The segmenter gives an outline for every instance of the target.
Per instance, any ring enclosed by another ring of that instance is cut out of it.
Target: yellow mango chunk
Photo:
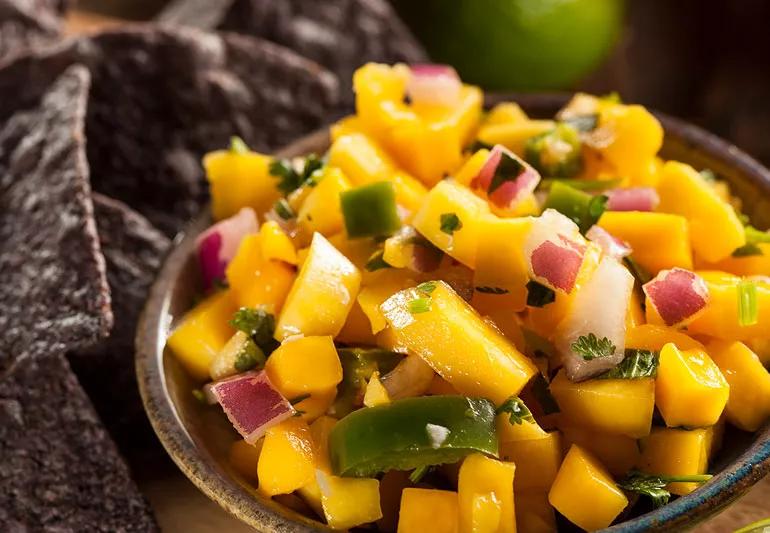
[[[642,324],[627,330],[626,341],[626,347],[640,349],[655,351],[660,351],[664,345],[671,343],[681,350],[703,349],[703,345],[682,332],[672,328],[660,325],[646,324]]]
[[[167,340],[167,344],[184,368],[194,379],[202,381],[209,379],[209,368],[215,357],[233,335],[234,331],[229,322],[237,308],[231,290],[226,290],[212,295],[208,297],[182,317],[180,324],[175,328]]]
[[[275,221],[267,221],[261,226],[259,237],[259,242],[263,261],[277,260],[285,262],[292,265],[297,265],[298,261],[295,247],[291,239],[280,227]]]
[[[752,432],[757,431],[770,416],[770,375],[754,352],[741,342],[717,341],[712,341],[708,346],[709,353],[729,384],[729,397],[725,411],[726,419],[733,425],[743,430]]]
[[[515,293],[497,294],[475,290],[470,305],[488,322],[490,322],[523,353],[525,346],[524,338],[518,316],[513,310],[518,309],[521,304],[521,296]]]
[[[280,341],[295,334],[336,336],[342,328],[358,293],[361,275],[358,269],[320,234],[315,233],[308,254],[292,287],[276,325],[275,338]]]
[[[363,404],[367,407],[373,407],[384,404],[390,403],[390,399],[387,391],[380,380],[379,373],[375,371],[367,384],[363,400]]]
[[[524,156],[524,146],[526,141],[534,137],[552,130],[555,126],[555,122],[551,120],[527,120],[521,121],[483,125],[479,130],[477,134],[478,140],[486,144],[491,145],[501,144],[513,152],[520,156]]]
[[[743,278],[719,272],[697,272],[705,280],[709,293],[709,302],[705,309],[688,327],[688,331],[694,334],[708,335],[724,340],[736,340],[745,341],[757,338],[770,338],[770,281],[763,281],[759,279],[751,280],[756,287],[757,322],[741,326],[740,320],[739,299],[739,292]]]
[[[472,181],[477,175],[486,162],[490,152],[488,149],[481,148],[477,151],[469,158],[462,165],[454,174],[454,178],[456,182],[466,187],[470,187]]]
[[[613,480],[609,472],[590,454],[578,446],[574,444],[567,453],[549,493],[548,499],[552,506],[574,524],[588,531],[595,531],[609,526],[625,508],[628,504],[627,498]]]
[[[327,410],[336,395],[336,388],[343,376],[341,364],[331,336],[308,336],[285,340],[271,355],[266,362],[265,370],[271,382],[283,396],[291,400],[298,397],[311,396],[295,404],[296,409],[305,413],[308,418],[314,418]]]
[[[359,478],[344,478],[327,474],[320,470],[316,471],[318,485],[320,489],[322,507],[327,524],[334,529],[346,529],[376,521],[382,517],[380,505],[379,480],[375,479]]]
[[[642,300],[639,291],[632,291],[628,309],[626,316],[626,330],[628,331],[644,324],[645,322],[645,313],[642,307]]]
[[[597,432],[593,429],[560,423],[558,428],[561,430],[566,447],[576,444],[593,455],[606,467],[609,472],[618,477],[625,475],[639,463],[640,453],[636,440],[629,436]]]
[[[640,445],[642,450],[642,454],[639,466],[642,471],[651,474],[675,476],[706,474],[708,465],[708,431],[704,429],[689,430],[670,428],[654,428],[649,436],[641,440]],[[700,486],[695,483],[676,482],[667,484],[668,490],[675,494],[686,495]]]
[[[730,391],[730,387],[718,367],[711,359],[706,352],[700,349],[680,350],[673,344],[669,343],[664,346],[660,352],[660,359],[655,386],[655,402],[666,423],[670,427],[684,426],[691,427],[702,427],[714,425],[719,419],[726,405]]]
[[[483,121],[483,125],[488,125],[520,122],[528,120],[528,118],[526,114],[517,103],[511,102],[503,102],[494,106],[488,113]]]
[[[512,462],[517,465],[517,469],[514,487],[516,491],[522,490],[537,489],[545,491],[549,490],[555,478],[562,459],[562,448],[560,432],[548,432],[544,438],[500,442],[500,458],[504,461]]]
[[[715,262],[729,257],[733,251],[746,243],[744,228],[732,206],[720,197],[711,185],[703,179],[697,171],[688,165],[670,160],[662,168],[658,189],[660,200],[659,210],[669,213],[679,214],[688,218],[692,247],[697,255],[710,262]]]
[[[761,243],[756,245],[762,251],[762,255],[754,255],[743,257],[736,257],[730,256],[716,263],[710,263],[702,261],[695,264],[699,270],[711,270],[727,272],[739,276],[750,276],[767,275],[770,271],[770,243]]]
[[[415,229],[436,246],[455,259],[474,269],[479,237],[480,221],[483,215],[489,213],[489,208],[487,202],[477,196],[468,189],[450,180],[444,180],[430,190],[421,209],[416,213],[412,222]],[[442,215],[448,216],[453,214],[457,216],[460,225],[452,232],[442,231]]]
[[[459,531],[464,532],[478,531],[480,533],[484,532],[515,533],[516,529],[513,488],[516,468],[513,463],[506,463],[477,454],[472,454],[465,458],[460,468],[458,484],[459,518]]]
[[[548,500],[547,492],[539,490],[529,490],[527,491],[515,491],[517,532],[522,533],[552,533],[557,530],[556,520],[554,511]]]
[[[569,380],[562,369],[550,384],[550,389],[560,408],[565,423],[589,427],[602,432],[625,435],[634,438],[646,436],[650,431],[655,398],[655,381],[647,378],[630,380],[622,379],[595,379],[576,383]]]
[[[351,188],[351,184],[340,169],[330,166],[326,166],[318,184],[310,190],[297,215],[297,221],[300,238],[305,242],[309,241],[315,231],[329,237],[343,230],[344,220],[340,204],[340,194]]]
[[[365,132],[365,128],[360,118],[355,115],[348,115],[339,120],[331,126],[329,132],[332,143],[342,136],[354,133],[361,133]]]
[[[264,439],[260,439],[253,445],[241,439],[232,443],[229,453],[228,460],[231,466],[250,483],[255,483],[257,480],[257,465]]]
[[[263,307],[271,313],[276,313],[280,310],[295,279],[295,269],[284,261],[274,260],[264,260],[261,242],[261,234],[245,236],[240,244],[236,255],[226,268],[226,277],[231,291],[238,306],[252,308]]]
[[[421,358],[463,395],[487,397],[499,405],[513,394],[517,394],[537,371],[536,367],[501,334],[482,320],[478,314],[443,281],[429,283],[430,293],[426,294],[417,289],[407,289],[396,294],[384,302],[380,308],[399,343]],[[424,303],[423,297],[428,300],[426,312],[414,312],[414,299]]]
[[[369,319],[362,309],[357,300],[353,306],[341,331],[335,338],[339,342],[354,345],[372,346],[376,344],[376,339],[372,331]]]
[[[632,258],[651,273],[655,274],[661,270],[677,267],[691,270],[693,263],[687,219],[679,215],[653,212],[620,212],[608,211],[603,214],[598,224],[614,236],[629,243],[633,250]],[[665,239],[660,238],[665,235]]]
[[[607,133],[612,142],[599,150],[604,157],[617,171],[621,176],[625,176],[637,173],[653,159],[662,146],[663,138],[663,130],[658,120],[641,105],[606,105],[600,107],[599,125],[597,129]]]
[[[500,442],[511,442],[524,440],[545,439],[550,435],[536,422],[524,420],[521,424],[511,424],[509,415],[505,413],[501,413],[496,418],[496,431]]]
[[[480,220],[478,227],[478,242],[473,285],[490,290],[502,289],[512,296],[513,306],[509,311],[520,311],[526,307],[527,292],[526,285],[529,280],[529,273],[526,259],[524,255],[524,242],[532,226],[532,219],[528,217],[522,218],[500,218],[493,215],[487,215]]]
[[[259,482],[259,491],[268,496],[274,496],[280,494],[288,494],[308,484],[315,477],[315,462],[313,444],[310,429],[306,423],[298,418],[290,418],[268,429],[264,439],[264,443],[259,458],[257,470]],[[291,468],[285,467],[292,464]]]
[[[402,493],[397,533],[422,533],[429,531],[436,533],[458,533],[458,493],[449,491],[432,489],[406,488]]]
[[[361,271],[363,275],[368,273],[365,268],[366,265],[373,253],[377,251],[377,243],[372,239],[349,239],[344,231],[328,238],[328,241],[341,253]]]
[[[378,306],[394,294],[417,283],[410,271],[401,269],[383,269],[372,273],[367,279],[366,284],[360,291],[357,300],[370,323],[372,333],[376,334],[384,329],[388,325]]]
[[[270,210],[275,202],[280,198],[280,192],[277,187],[278,180],[269,173],[271,157],[250,151],[240,153],[230,150],[222,150],[209,153],[204,157],[203,162],[210,188],[213,219],[220,220],[232,216],[244,207],[252,207],[259,216]]]

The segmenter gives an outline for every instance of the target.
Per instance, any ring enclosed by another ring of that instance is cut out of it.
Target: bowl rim
[[[171,288],[193,249],[196,235],[202,231],[210,219],[207,208],[174,240],[174,246],[164,262],[151,288],[138,324],[135,341],[136,357],[135,361],[138,384],[145,411],[164,448],[180,469],[201,491],[235,517],[260,531],[333,531],[324,525],[292,512],[270,507],[253,497],[232,478],[227,479],[201,456],[180,418],[168,392],[163,366],[163,352],[166,339],[161,337],[162,321],[167,320]],[[677,499],[663,507],[607,528],[607,532],[635,533],[645,531],[668,531],[685,529],[715,514],[747,491],[770,471],[770,422],[757,432],[759,436],[753,444],[697,491]],[[770,170],[734,145],[697,126],[662,113],[655,112],[667,135],[672,135],[685,144],[738,171],[770,198]],[[486,94],[485,107],[504,101],[518,102],[523,108],[560,107],[570,97],[571,93],[538,93],[526,94]],[[307,153],[329,139],[328,126],[301,138],[275,153],[281,158]]]

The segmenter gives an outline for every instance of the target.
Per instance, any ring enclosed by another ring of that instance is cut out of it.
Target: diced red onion
[[[209,289],[216,280],[222,280],[225,275],[226,267],[236,254],[241,241],[246,235],[256,233],[259,229],[256,213],[250,208],[243,208],[236,214],[215,224],[200,234],[196,240],[197,252],[204,289]]]
[[[471,182],[471,187],[488,192],[493,182],[494,177],[504,157],[515,159],[522,166],[522,171],[515,179],[504,182],[495,188],[488,196],[489,201],[499,208],[506,209],[511,208],[534,191],[541,179],[539,173],[532,167],[520,158],[501,145],[495,145],[491,151],[485,163]]]
[[[443,253],[426,241],[425,244],[415,242],[412,246],[412,259],[409,266],[414,272],[423,273],[432,272],[438,268],[443,257]]]
[[[605,193],[608,196],[607,209],[611,211],[654,211],[661,201],[656,190],[650,187],[632,187],[630,188],[618,188],[610,190]]]
[[[562,214],[552,209],[548,209],[539,217],[535,219],[524,246],[525,255],[527,259],[531,278],[553,289],[569,293],[573,290],[581,267],[586,249],[586,243],[575,224]]]
[[[624,358],[626,328],[625,319],[633,290],[634,278],[618,261],[609,257],[604,257],[591,277],[576,293],[570,310],[557,328],[554,343],[561,356],[567,377],[574,381],[582,381],[616,366]],[[607,339],[615,348],[612,354],[588,360],[573,350],[572,345],[580,337],[593,334],[599,339]]]
[[[660,271],[656,277],[643,286],[644,292],[659,315],[668,326],[683,326],[692,321],[706,306],[709,300],[709,293],[705,281],[695,273],[681,268]]]
[[[294,415],[295,411],[291,405],[270,382],[265,372],[248,372],[210,384],[210,391],[222,407],[230,422],[246,441],[252,444],[262,437],[269,428]]]
[[[600,226],[594,225],[587,231],[586,236],[589,240],[599,245],[605,255],[612,257],[619,260],[630,255],[633,251],[630,245],[624,241],[615,237]]]
[[[407,85],[406,92],[412,102],[417,103],[433,105],[453,106],[458,102],[461,96],[462,83],[457,73],[451,66],[436,64],[418,64],[410,66],[410,75]]]

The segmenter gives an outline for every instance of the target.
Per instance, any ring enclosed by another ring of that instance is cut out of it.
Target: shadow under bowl
[[[168,331],[191,305],[200,282],[194,255],[195,237],[211,223],[210,214],[205,212],[192,222],[166,260],[150,292],[136,335],[136,370],[141,393],[147,414],[164,447],[178,466],[199,489],[229,512],[258,531],[269,532],[332,531],[324,525],[261,495],[228,464],[229,446],[239,438],[218,407],[201,405],[190,392],[198,386],[164,347]],[[714,514],[745,492],[770,471],[770,426],[754,434],[731,431],[725,437],[725,444],[712,465],[715,477],[696,491],[661,508],[627,520],[609,528],[613,532],[669,531],[688,528]],[[666,159],[676,159],[700,168],[710,168],[729,183],[733,192],[742,200],[744,212],[751,217],[754,224],[763,228],[770,227],[770,171],[734,146],[697,127],[673,118],[658,114],[666,135],[661,155]],[[517,101],[531,117],[550,117],[566,102],[567,95],[525,94],[521,95],[487,95],[487,106],[503,101]],[[281,157],[299,156],[312,152],[323,153],[329,146],[328,132],[320,131],[296,142],[280,152]]]

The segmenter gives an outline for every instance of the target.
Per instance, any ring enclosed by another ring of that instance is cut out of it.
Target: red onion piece
[[[532,227],[524,243],[524,254],[527,259],[530,277],[535,280],[553,289],[569,293],[574,289],[578,274],[582,266],[587,244],[575,223],[564,215],[552,209],[546,209],[541,216],[533,219]]]
[[[410,100],[415,103],[434,105],[453,106],[460,100],[462,87],[462,83],[457,73],[451,66],[436,64],[417,64],[410,66],[410,75],[406,90]]]
[[[652,211],[659,205],[660,201],[659,195],[655,189],[650,187],[633,187],[631,188],[618,188],[610,190],[605,193],[608,196],[607,209],[611,211]]]
[[[265,372],[248,372],[210,384],[210,391],[222,407],[229,420],[245,440],[252,444],[264,435],[267,429],[294,415],[295,411],[291,405],[270,382]]]
[[[471,182],[472,188],[481,189],[488,193],[489,201],[499,208],[511,208],[534,191],[541,179],[539,173],[527,163],[501,145],[496,145],[490,152],[489,156],[477,175]],[[508,159],[515,161],[521,168],[520,174],[513,179],[507,180],[495,187],[491,193],[487,192],[493,184],[494,177],[501,167]]]
[[[242,209],[236,214],[215,224],[200,234],[196,240],[197,252],[204,289],[208,290],[216,280],[224,280],[226,267],[236,254],[241,241],[246,235],[258,232],[259,228],[256,215],[252,209],[247,207]]]
[[[428,242],[427,244],[415,243],[412,246],[412,258],[409,267],[412,270],[419,273],[425,273],[434,271],[439,267],[443,257],[443,252],[433,246]]]
[[[695,273],[681,268],[660,271],[656,277],[644,285],[643,289],[651,304],[663,320],[667,326],[683,326],[692,321],[706,306],[709,300],[709,293],[705,281]]]
[[[591,241],[599,245],[605,255],[619,260],[630,255],[633,251],[630,245],[624,241],[615,237],[604,229],[597,225],[593,225],[585,235]]]

